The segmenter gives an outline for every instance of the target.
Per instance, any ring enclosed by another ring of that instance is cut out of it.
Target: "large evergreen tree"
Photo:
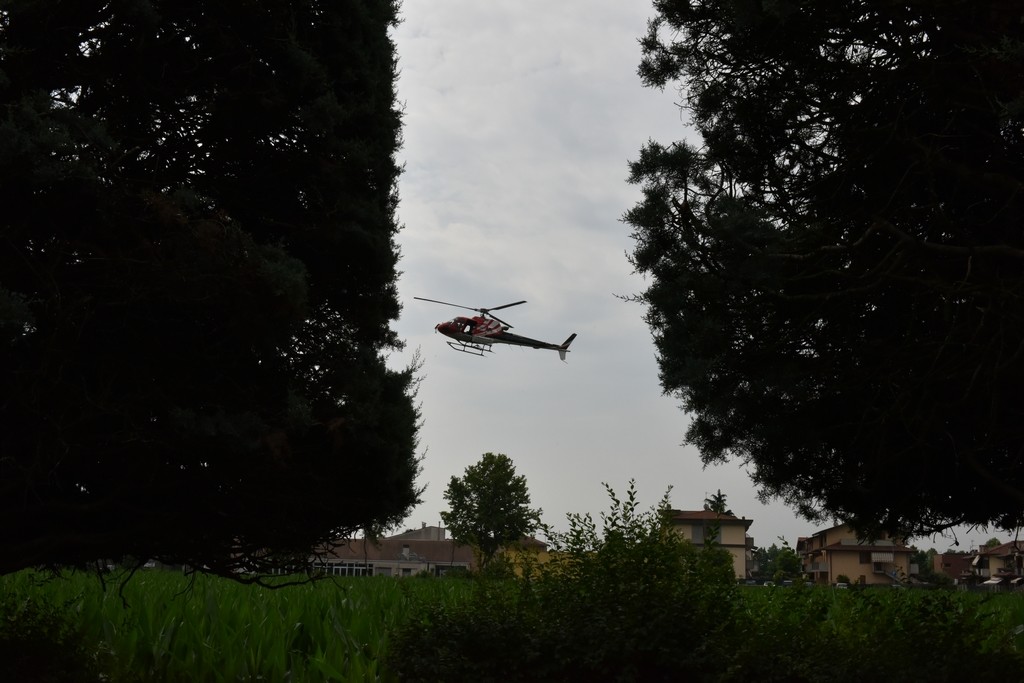
[[[702,145],[648,143],[630,169],[645,198],[625,216],[637,240],[632,262],[652,283],[638,298],[646,304],[658,351],[662,384],[694,415],[687,436],[707,463],[736,457],[748,463],[765,496],[780,496],[811,517],[828,513],[870,530],[917,534],[967,522],[1012,527],[1024,524],[1024,167],[1024,20],[1019,3],[1002,0],[857,0],[839,3],[804,0],[656,0],[639,74],[649,86],[679,85]]]
[[[183,562],[220,573],[265,568],[283,555],[302,555],[334,535],[402,519],[418,498],[413,368],[395,372],[385,366],[385,353],[401,345],[389,325],[399,312],[396,289],[396,160],[401,122],[395,100],[394,1],[234,0],[194,3],[159,0],[10,0],[0,7],[0,471],[0,570],[125,556]]]

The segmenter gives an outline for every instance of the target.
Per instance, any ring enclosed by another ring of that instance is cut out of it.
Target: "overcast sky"
[[[652,13],[649,0],[404,0],[402,23],[394,34],[400,59],[399,98],[405,110],[399,218],[402,223],[399,291],[404,309],[396,328],[409,347],[393,358],[394,365],[406,364],[418,348],[424,360],[419,395],[424,419],[421,435],[423,501],[404,525],[439,524],[446,484],[487,452],[506,453],[526,478],[534,507],[543,508],[546,523],[564,530],[566,513],[599,513],[609,508],[603,481],[622,494],[634,478],[644,507],[654,506],[670,485],[673,508],[700,509],[705,498],[720,488],[734,514],[754,520],[749,532],[760,546],[823,529],[802,520],[781,503],[762,505],[740,464],[703,468],[695,448],[681,446],[688,421],[677,399],[662,394],[652,340],[640,306],[616,298],[646,288],[625,257],[634,244],[621,216],[639,200],[640,189],[627,183],[628,165],[648,139],[668,143],[691,135],[676,92],[645,89],[635,73],[641,57],[638,42]],[[484,359],[450,350],[433,325],[469,311],[414,300],[415,295],[472,307],[493,307],[523,299],[529,303],[498,313],[518,334],[557,343],[578,332],[565,364],[555,352],[497,345]],[[980,531],[959,535],[962,549],[998,534]],[[953,538],[921,539],[917,545],[946,550]]]

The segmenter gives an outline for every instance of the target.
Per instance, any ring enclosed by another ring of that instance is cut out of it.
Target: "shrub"
[[[982,596],[963,593],[872,588],[855,591],[836,591],[826,588],[807,588],[796,584],[793,588],[745,591],[743,595],[742,625],[745,632],[736,636],[725,655],[719,681],[735,681],[833,683],[884,680],[910,680],[934,683],[983,677],[995,680],[1019,680],[1019,672],[1024,669],[1024,659],[1012,640],[1015,624],[1013,611]]]
[[[672,530],[667,493],[655,510],[639,511],[632,482],[623,501],[606,485],[611,502],[610,512],[601,515],[601,532],[590,516],[569,516],[569,532],[553,538],[557,558],[539,574],[535,590],[544,608],[545,642],[558,643],[559,651],[551,654],[558,678],[576,677],[589,680],[629,680],[668,677],[701,671],[714,656],[712,645],[716,632],[728,626],[735,583],[730,555],[717,547],[697,548]]]
[[[99,669],[95,657],[86,645],[81,633],[58,607],[32,599],[17,599],[7,594],[0,603],[0,681],[36,681],[40,683],[79,683],[99,680]]]
[[[528,673],[537,655],[531,648],[532,631],[516,581],[489,579],[475,576],[472,597],[463,603],[441,604],[432,600],[419,601],[414,608],[412,617],[392,635],[387,665],[392,675],[405,683],[416,683],[420,681],[462,680],[483,683],[503,681],[531,680]]]
[[[995,680],[1018,680],[1024,667],[1024,634],[1016,633],[1024,618],[1017,596],[979,596],[953,592],[877,589],[839,591],[796,583],[791,587],[769,589],[736,587],[729,554],[715,547],[696,548],[669,529],[667,496],[655,510],[638,512],[633,485],[621,501],[610,488],[611,508],[597,524],[589,515],[570,515],[568,533],[552,535],[553,559],[544,565],[530,565],[519,580],[475,577],[473,599],[447,606],[422,604],[392,640],[389,664],[402,681],[675,681],[826,683],[884,680],[955,681],[981,676]]]
[[[820,672],[825,673],[830,665],[850,680],[912,679],[926,681],[959,681],[980,677],[1005,680],[1019,680],[1024,660],[1007,637],[1012,631],[1009,624],[999,624],[1001,612],[987,596],[941,591],[900,591],[878,588],[852,592],[840,591],[830,619],[822,625],[822,642],[834,654],[830,661],[819,661]]]
[[[612,508],[602,516],[601,531],[590,516],[570,515],[568,533],[552,535],[553,560],[531,567],[520,580],[478,581],[475,599],[459,609],[424,608],[392,641],[392,665],[402,680],[554,681],[675,680],[717,667],[721,652],[717,644],[734,622],[730,613],[735,585],[730,555],[716,547],[696,548],[671,530],[667,494],[655,510],[639,511],[632,481],[624,501],[607,486]]]

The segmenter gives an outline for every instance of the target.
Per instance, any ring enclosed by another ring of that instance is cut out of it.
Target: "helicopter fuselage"
[[[571,335],[562,345],[537,340],[508,332],[508,327],[495,320],[481,316],[469,317],[460,316],[434,326],[435,330],[455,340],[461,347],[450,344],[458,350],[481,355],[483,351],[488,351],[491,344],[498,343],[558,351],[563,361],[569,345],[576,335]]]

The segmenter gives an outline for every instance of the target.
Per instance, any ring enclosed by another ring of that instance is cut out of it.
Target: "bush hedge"
[[[881,680],[958,681],[979,676],[1021,681],[1024,670],[1024,595],[984,596],[946,591],[836,590],[826,587],[749,587],[736,585],[729,554],[713,546],[695,547],[670,530],[667,495],[656,509],[638,512],[633,484],[623,500],[610,489],[611,511],[602,515],[601,531],[589,516],[570,516],[570,531],[555,537],[552,561],[529,567],[519,579],[498,581],[478,578],[472,599],[457,606],[420,605],[392,639],[388,666],[404,681],[732,681],[832,683]]]

